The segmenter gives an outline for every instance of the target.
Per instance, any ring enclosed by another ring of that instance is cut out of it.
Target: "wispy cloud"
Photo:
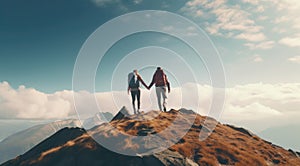
[[[248,47],[249,49],[254,50],[260,49],[261,50],[265,50],[273,48],[273,47],[275,43],[274,41],[264,41],[260,43],[245,43],[244,45]]]
[[[296,63],[300,64],[300,56],[295,56],[290,58],[287,60],[294,63]]]
[[[259,0],[242,0],[242,2],[247,3],[254,5],[258,5],[259,4]]]
[[[92,2],[96,5],[100,7],[103,7],[107,5],[115,4],[119,4],[120,2],[120,0],[91,0],[91,2]]]
[[[277,33],[278,34],[282,34],[287,32],[287,29],[286,28],[278,27],[274,27],[274,29],[273,27],[271,31]]]
[[[288,28],[297,28],[297,23],[298,25],[299,21],[298,17],[300,8],[300,4],[298,0],[264,0],[258,1],[256,0],[252,2],[249,2],[252,0],[243,0],[244,3],[249,3],[256,7],[257,7],[257,9],[261,8],[261,11],[265,10],[266,8],[272,10],[272,12],[275,14],[271,17],[273,17],[273,21],[272,21],[275,25],[276,26],[279,24],[290,24],[292,25]]]
[[[263,58],[259,55],[255,55],[253,61],[256,62],[263,62]]]
[[[290,47],[300,47],[300,33],[297,34],[293,36],[287,37],[285,37],[280,40],[279,39],[279,43]]]
[[[208,24],[205,24],[205,28],[211,35],[222,36],[228,38],[232,38],[239,39],[251,42],[263,41],[267,39],[266,35],[263,32],[263,26],[257,25],[256,21],[251,18],[252,14],[243,9],[238,3],[234,5],[230,5],[226,0],[217,0],[213,1],[201,0],[191,0],[185,4],[185,6],[181,9],[185,14],[194,16],[195,17],[201,17],[206,20],[207,20]],[[260,12],[264,12],[264,7],[260,5],[256,10]],[[247,3],[255,4],[259,2],[253,1],[247,1]],[[202,14],[196,14],[200,12]]]
[[[207,0],[190,0],[182,7],[181,11],[185,14],[192,17],[201,24],[208,33],[215,36],[231,39],[244,40],[244,45],[252,50],[264,50],[271,49],[277,46],[278,43],[291,47],[300,47],[300,41],[299,33],[300,27],[299,18],[300,2],[296,0],[244,0],[233,3],[227,0],[215,0],[211,1]],[[297,34],[292,36],[287,36],[287,34]]]
[[[281,16],[277,18],[273,21],[275,24],[278,24],[290,21],[292,19],[286,16]]]
[[[142,0],[134,0],[130,1],[116,0],[89,0],[97,6],[100,7],[106,7],[110,5],[115,5],[113,6],[122,10],[127,11],[129,10],[129,5],[125,5],[127,4],[134,5],[138,5],[142,3],[144,1]]]
[[[262,33],[242,33],[235,36],[236,39],[242,39],[247,41],[254,42],[264,41],[266,38],[266,36]]]
[[[265,10],[264,6],[260,5],[261,6],[257,6],[257,8],[253,11],[256,12],[261,13],[265,11]]]
[[[126,6],[124,2],[125,1],[119,0],[89,0],[98,7],[100,8],[104,8],[109,6],[111,6],[109,7],[114,6],[115,9],[128,12],[129,10],[128,5]],[[142,0],[133,0],[131,4],[138,5],[144,1]]]
[[[257,20],[262,21],[264,21],[268,19],[270,17],[263,15],[262,15],[258,17]]]
[[[298,0],[265,0],[263,1],[269,2],[276,7],[276,9],[280,11],[282,10],[286,10],[292,12],[296,11],[300,8],[300,4]]]
[[[134,4],[139,4],[143,2],[143,0],[133,0]]]

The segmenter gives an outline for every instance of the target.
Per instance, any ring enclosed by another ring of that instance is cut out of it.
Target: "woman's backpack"
[[[130,88],[139,88],[140,84],[139,85],[139,80],[137,79],[135,74],[131,73],[128,75],[129,87]]]

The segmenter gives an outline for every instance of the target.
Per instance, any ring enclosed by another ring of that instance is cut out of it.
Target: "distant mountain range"
[[[81,128],[65,128],[57,132],[34,147],[32,149],[12,160],[6,162],[1,166],[62,166],[87,165],[91,166],[106,165],[139,165],[143,166],[164,165],[243,165],[300,165],[299,153],[291,150],[286,150],[280,147],[262,139],[245,129],[229,125],[222,124],[211,118],[199,115],[190,110],[183,109],[177,110],[171,110],[168,112],[152,111],[136,115],[132,115],[124,114],[126,110],[124,107],[113,119],[111,122],[102,124],[94,127],[87,131]],[[157,149],[180,136],[183,135],[174,145],[160,152],[152,153]],[[210,133],[209,125],[217,125],[208,138],[203,141],[199,140],[199,133],[204,131],[204,135]],[[119,153],[113,152],[99,144],[94,140],[101,140],[110,145],[112,149],[118,149]],[[165,142],[145,141],[155,135],[157,135]],[[186,132],[183,127],[189,125],[192,121],[191,127]],[[131,136],[141,136],[141,142],[137,142],[137,139]],[[119,154],[124,153],[136,154],[136,156],[130,156]]]
[[[45,139],[61,129],[67,127],[81,127],[81,124],[79,120],[74,119],[71,119],[67,120],[63,120],[45,124],[37,125],[21,131],[11,135],[0,142],[0,163],[2,163],[6,161],[24,153]],[[94,126],[102,124],[104,121],[111,120],[113,116],[111,113],[106,112],[104,113],[99,113],[90,118],[86,119],[83,123],[84,128],[90,128]]]
[[[113,115],[112,114],[108,112],[103,112],[105,113],[98,113],[96,114],[92,117],[89,118],[85,120],[84,119],[83,126],[85,129],[89,129],[95,126],[102,124],[104,122],[109,122],[113,117]]]
[[[58,121],[46,124],[44,124],[38,125],[22,131],[16,133],[8,137],[2,141],[0,143],[0,163],[4,162],[17,156],[24,153],[37,144],[46,138],[50,136],[59,130],[66,127],[77,127],[81,126],[79,120],[61,120],[63,121]]]
[[[20,120],[13,120],[9,119],[5,120],[1,119],[3,120],[0,120],[0,142],[9,136],[17,132],[22,131],[36,125],[47,123],[47,122],[38,121]],[[52,121],[48,121],[48,123],[50,122]]]

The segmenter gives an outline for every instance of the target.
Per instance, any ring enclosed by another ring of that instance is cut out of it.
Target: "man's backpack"
[[[155,78],[157,86],[158,85],[162,85],[163,86],[167,84],[165,72],[164,74],[163,70],[158,70],[156,74],[156,78]]]

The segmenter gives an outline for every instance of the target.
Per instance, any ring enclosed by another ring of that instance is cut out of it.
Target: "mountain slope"
[[[25,130],[16,133],[8,137],[2,141],[0,143],[0,163],[4,162],[17,156],[21,154],[22,154],[30,149],[46,138],[50,136],[59,130],[66,127],[73,127],[80,126],[80,122],[77,120],[61,120],[63,121],[58,121],[46,124],[37,125]]]
[[[189,110],[182,109],[178,111],[172,110],[166,113],[155,111],[151,111],[144,114],[128,116],[122,118],[118,118],[110,123],[105,123],[95,127],[88,131],[78,128],[68,128],[61,130],[38,145],[23,155],[13,160],[7,162],[2,166],[27,165],[46,165],[117,165],[193,165],[197,164],[202,165],[300,165],[300,159],[296,153],[284,149],[269,142],[263,140],[245,129],[219,123],[212,118],[201,116]],[[153,154],[148,152],[164,147],[163,142],[153,141],[143,143],[142,141],[148,138],[154,134],[158,134],[165,143],[180,138],[178,142],[164,151]],[[121,153],[134,154],[138,153],[140,157],[134,156],[127,156],[110,151],[97,143],[94,139],[106,141],[104,144],[109,145],[112,149]],[[211,135],[203,141],[199,140],[199,131],[204,132],[204,135],[208,133],[210,125],[217,125]],[[190,123],[192,122],[191,128],[185,133],[184,127]],[[131,136],[146,136],[138,140]],[[204,119],[208,122],[204,125]],[[183,133],[184,137],[180,137]]]
[[[91,166],[106,165],[164,165],[170,164],[173,165],[191,165],[192,161],[183,159],[181,155],[176,152],[168,151],[167,153],[161,154],[152,155],[141,158],[142,157],[131,157],[123,155],[118,154],[110,151],[102,147],[89,136],[84,129],[76,128],[65,128],[55,134],[38,145],[34,148],[23,155],[13,160],[6,162],[3,166],[24,165],[29,165],[36,166],[34,165],[53,166],[66,166],[70,165],[74,166],[87,165]],[[164,161],[168,155],[172,156],[170,161]]]

